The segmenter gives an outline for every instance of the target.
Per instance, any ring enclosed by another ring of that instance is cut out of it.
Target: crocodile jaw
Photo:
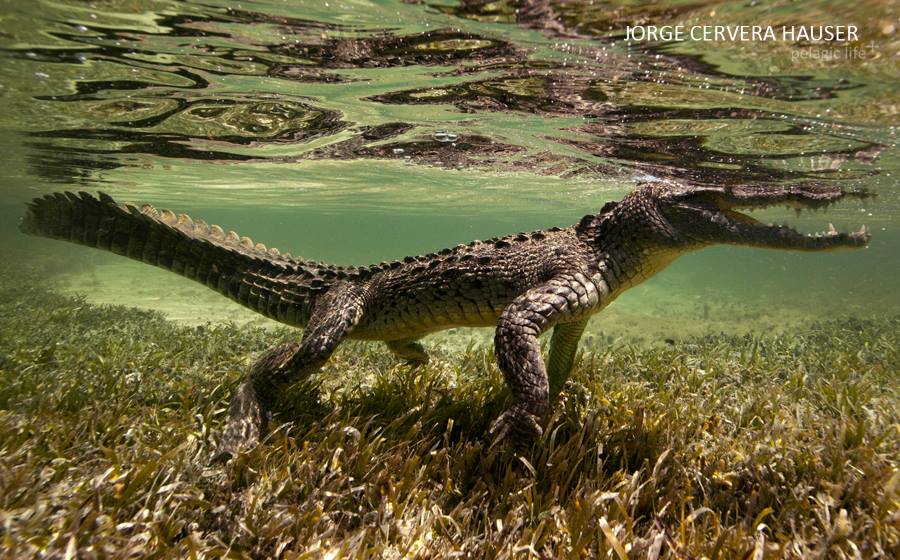
[[[687,237],[704,244],[725,243],[775,249],[810,251],[824,251],[864,247],[871,239],[866,225],[854,232],[839,232],[830,223],[824,231],[812,234],[804,234],[786,225],[764,224],[741,211],[780,206],[787,206],[796,210],[824,208],[846,198],[867,198],[875,195],[866,191],[848,191],[835,187],[821,187],[788,186],[775,188],[747,187],[717,187],[689,188],[665,198],[660,207],[673,226]]]

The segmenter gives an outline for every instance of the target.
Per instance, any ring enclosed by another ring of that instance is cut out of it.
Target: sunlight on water
[[[896,181],[899,171],[896,39],[873,31],[862,38],[873,55],[865,60],[807,60],[787,45],[624,44],[624,28],[645,16],[683,22],[700,16],[689,3],[662,13],[652,6],[628,11],[550,2],[558,11],[516,10],[516,2],[243,2],[131,2],[123,0],[94,6],[78,2],[10,3],[0,29],[4,169],[2,175],[3,253],[46,268],[56,285],[86,295],[89,301],[157,308],[184,322],[263,320],[188,281],[117,257],[26,237],[14,229],[28,198],[57,190],[104,190],[120,200],[172,208],[304,257],[344,264],[362,264],[432,251],[474,239],[571,223],[628,192],[638,179],[653,178],[700,184],[779,184],[812,180],[873,190],[879,198],[840,205],[827,216],[776,209],[757,214],[763,221],[788,221],[806,232],[822,230],[829,221],[843,231],[868,224],[874,239],[867,250],[821,256],[721,247],[682,258],[664,273],[627,294],[594,320],[592,340],[627,338],[655,342],[693,332],[778,330],[820,318],[888,314],[900,312]],[[710,19],[728,22],[765,18],[773,24],[813,18],[785,6],[763,13],[745,2],[724,2]]]

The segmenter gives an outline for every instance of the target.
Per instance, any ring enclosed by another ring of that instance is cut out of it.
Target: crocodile
[[[654,181],[640,184],[618,202],[608,202],[595,214],[586,215],[576,224],[469,243],[429,254],[366,266],[337,266],[297,258],[206,222],[145,205],[120,204],[107,194],[56,193],[33,199],[20,226],[23,232],[100,248],[175,272],[206,286],[264,316],[303,329],[302,338],[263,352],[234,392],[219,447],[227,457],[256,446],[273,417],[283,390],[319,369],[344,339],[383,340],[392,353],[411,364],[424,364],[429,358],[419,339],[429,333],[453,327],[495,327],[495,360],[511,393],[511,404],[490,427],[494,442],[508,441],[518,449],[532,445],[540,436],[553,400],[560,393],[572,368],[578,344],[589,318],[630,288],[658,273],[680,255],[719,243],[806,252],[865,247],[871,237],[866,227],[852,233],[837,232],[831,223],[825,232],[805,235],[786,225],[763,224],[744,212],[777,205],[814,210],[844,199],[872,196],[870,192],[821,185],[753,186],[692,186]],[[541,355],[540,334],[553,330],[546,362]]]

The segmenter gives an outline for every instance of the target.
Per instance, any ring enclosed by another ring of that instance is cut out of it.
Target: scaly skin
[[[364,267],[337,267],[293,258],[216,227],[147,206],[119,205],[107,195],[55,194],[33,200],[20,228],[25,232],[101,248],[176,272],[199,282],[259,313],[305,330],[301,341],[272,349],[259,359],[234,396],[221,447],[226,456],[255,445],[264,432],[281,390],[320,368],[343,339],[384,340],[391,352],[412,363],[426,363],[428,354],[416,340],[428,333],[456,326],[496,326],[495,348],[498,365],[513,395],[513,405],[494,424],[495,441],[509,440],[521,449],[539,437],[552,399],[562,388],[571,369],[579,339],[590,316],[604,308],[624,291],[657,273],[683,253],[722,243],[781,249],[815,251],[862,247],[870,240],[866,228],[850,234],[833,231],[810,237],[783,226],[764,226],[737,210],[783,204],[799,209],[825,206],[843,198],[870,196],[865,192],[848,192],[832,187],[692,187],[661,183],[644,184],[619,202],[606,204],[598,214],[585,216],[577,225],[472,242],[432,254]],[[548,364],[542,360],[538,337],[553,328]]]

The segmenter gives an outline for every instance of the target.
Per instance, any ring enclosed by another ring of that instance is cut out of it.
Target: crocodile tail
[[[169,270],[205,285],[255,311],[289,324],[305,324],[315,294],[325,288],[320,278],[321,265],[298,260],[231,232],[225,233],[218,225],[209,226],[205,222],[147,205],[139,207],[115,202],[109,195],[99,192],[99,199],[84,191],[78,194],[67,192],[52,194],[32,200],[19,227],[24,233],[68,241],[105,250]]]

